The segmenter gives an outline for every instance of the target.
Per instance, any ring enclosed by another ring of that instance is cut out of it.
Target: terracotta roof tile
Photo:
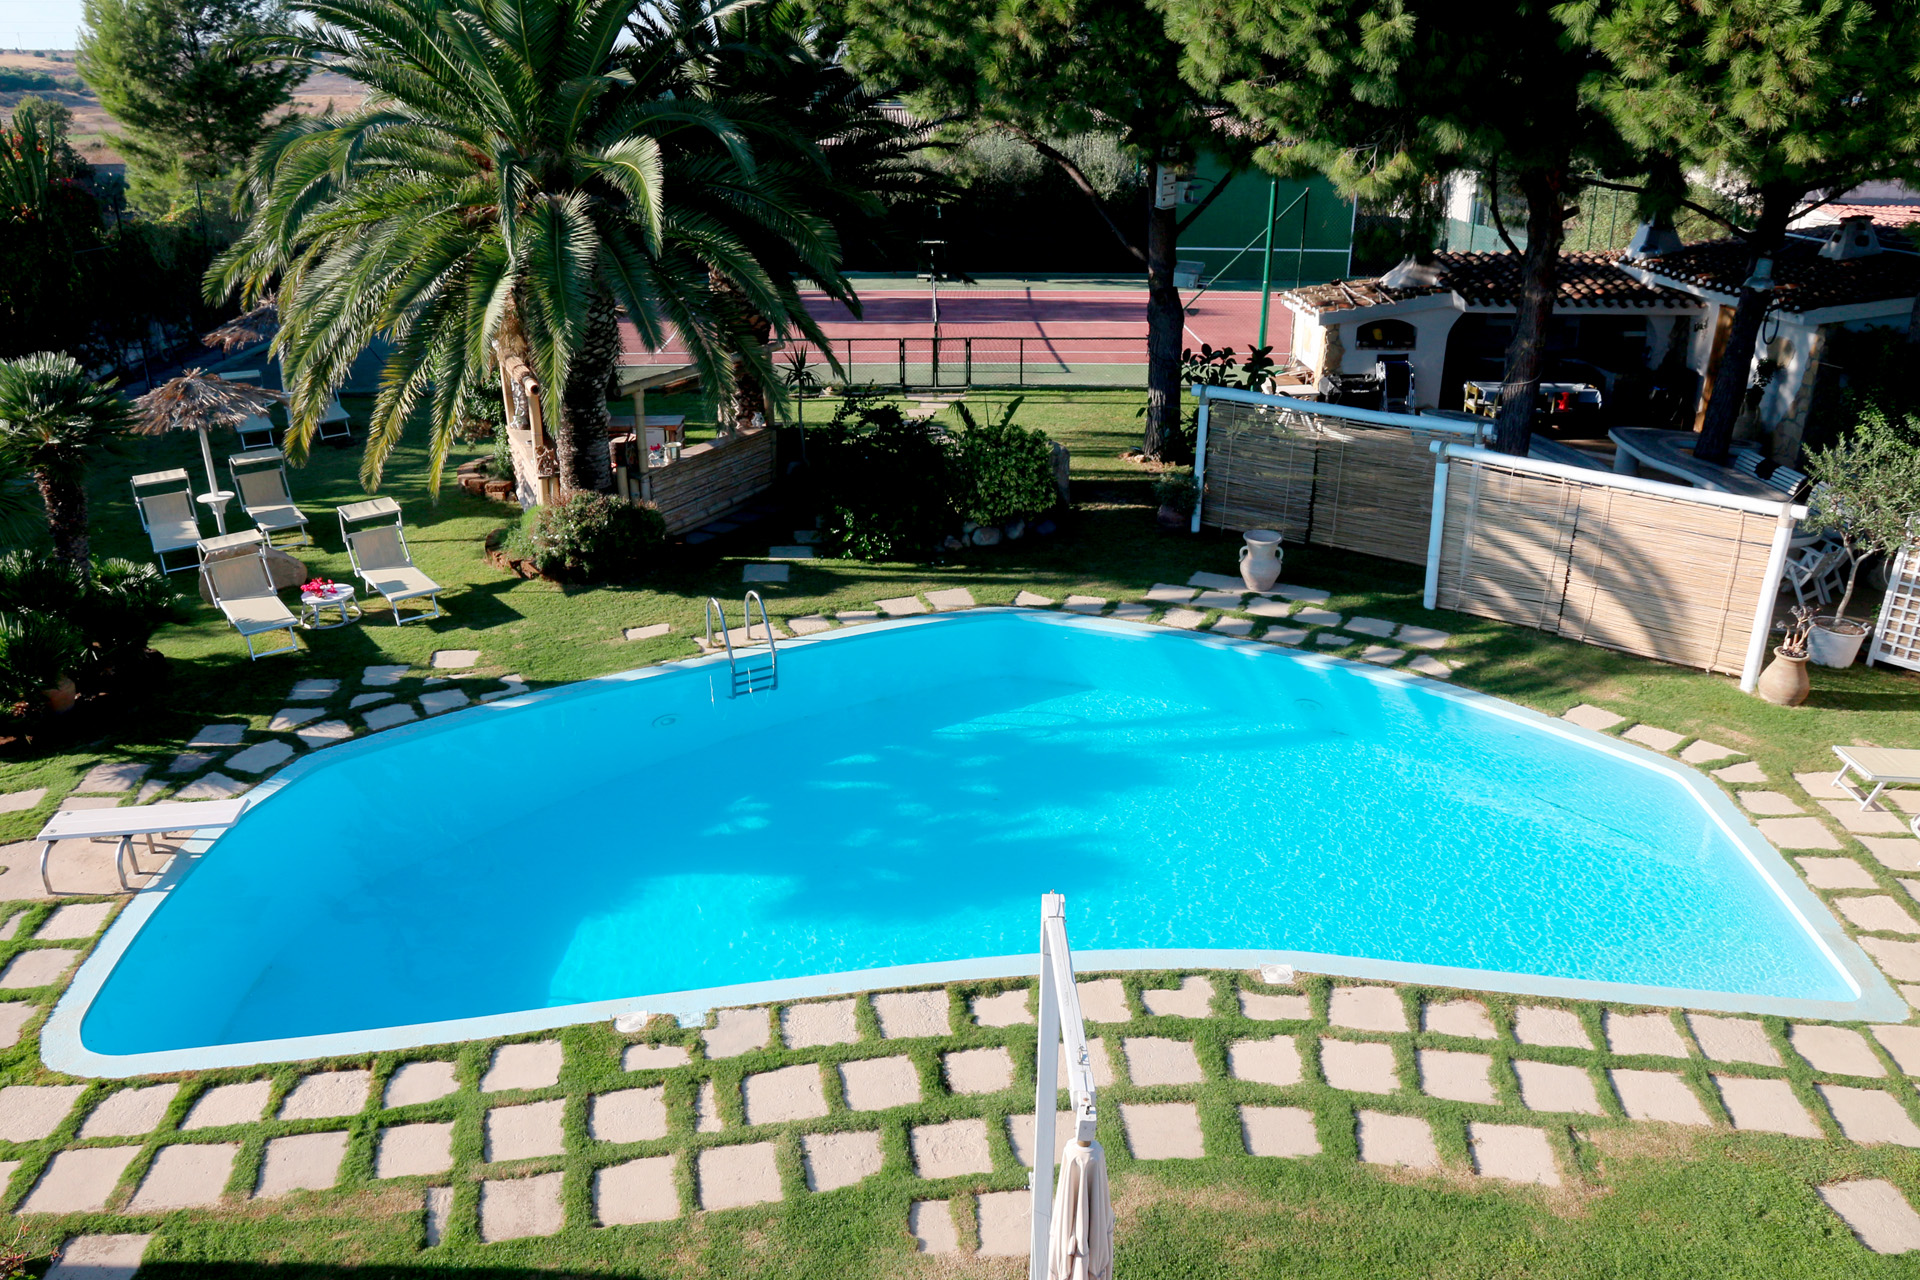
[[[1920,290],[1920,257],[1911,254],[1881,253],[1842,261],[1819,258],[1819,242],[1790,237],[1774,260],[1775,304],[1780,310],[1796,312],[1914,297]],[[1748,250],[1743,242],[1726,239],[1693,244],[1638,264],[1649,273],[1727,294],[1737,294],[1750,272]]]
[[[1343,281],[1285,291],[1282,297],[1318,314],[1384,305],[1437,293],[1454,292],[1472,306],[1515,306],[1521,289],[1523,260],[1510,253],[1439,253],[1434,257],[1443,274],[1444,286],[1386,290],[1377,279]],[[1556,308],[1642,308],[1656,306],[1688,306],[1698,302],[1689,294],[1663,286],[1647,284],[1620,269],[1618,252],[1563,252],[1560,257],[1560,276],[1556,298]]]

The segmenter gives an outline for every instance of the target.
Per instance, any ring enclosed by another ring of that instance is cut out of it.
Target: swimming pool
[[[232,831],[129,907],[77,977],[42,1041],[52,1066],[109,1076],[328,1055],[553,1027],[636,1008],[697,1017],[711,1006],[1033,970],[1038,894],[1063,891],[1082,969],[1298,963],[1303,969],[1461,986],[1829,1017],[1891,1017],[1905,1006],[1719,789],[1672,761],[1477,694],[1320,655],[1057,613],[983,610],[861,627],[781,646],[778,690],[729,699],[725,660],[669,664],[470,709],[331,748],[290,766]]]

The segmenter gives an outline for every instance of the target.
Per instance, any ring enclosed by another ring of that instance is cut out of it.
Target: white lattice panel
[[[1920,544],[1909,544],[1899,553],[1889,574],[1889,588],[1884,599],[1872,640],[1868,661],[1888,663],[1920,671]]]

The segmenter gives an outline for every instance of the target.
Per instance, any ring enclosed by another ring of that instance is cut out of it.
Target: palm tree
[[[607,395],[619,362],[621,309],[652,349],[678,336],[716,394],[729,394],[734,379],[710,278],[722,278],[780,331],[820,336],[789,276],[769,270],[754,250],[761,237],[776,236],[813,278],[843,290],[834,231],[757,164],[751,143],[719,102],[669,93],[685,52],[670,32],[642,51],[619,48],[632,0],[295,0],[308,23],[293,53],[372,89],[361,110],[291,121],[256,154],[243,195],[251,224],[209,274],[209,295],[240,294],[248,304],[275,293],[282,327],[275,343],[290,394],[290,442],[299,452],[356,357],[377,338],[389,342],[361,476],[373,488],[409,417],[423,410],[431,430],[432,483],[437,484],[465,396],[489,385],[488,364],[515,356],[527,361],[546,389],[562,491],[610,488]],[[771,380],[771,359],[761,350],[740,353],[754,376]]]
[[[75,360],[63,354],[44,352],[0,362],[0,449],[31,469],[45,508],[54,554],[86,583],[90,577],[88,507],[83,475],[96,452],[117,443],[130,418],[126,404],[112,389],[113,382],[97,383]]]

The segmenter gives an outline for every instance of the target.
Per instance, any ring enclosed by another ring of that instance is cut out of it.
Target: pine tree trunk
[[[563,496],[576,491],[611,493],[614,479],[609,444],[611,420],[607,396],[619,365],[621,350],[617,305],[609,292],[598,291],[590,304],[586,333],[571,362],[563,397],[564,419],[554,432],[559,457]]]
[[[1759,291],[1742,287],[1719,364],[1713,372],[1714,383],[1694,448],[1695,457],[1703,461],[1726,464],[1729,460],[1733,433],[1745,401],[1758,335],[1774,297],[1771,290]],[[1789,217],[1802,192],[1778,188],[1763,188],[1761,214],[1749,243],[1748,269],[1750,274],[1761,257],[1773,258],[1782,246]]]
[[[46,510],[54,557],[77,573],[83,585],[90,583],[90,546],[87,497],[84,487],[75,477],[48,467],[36,468],[35,479]]]
[[[1177,242],[1177,210],[1152,207],[1153,187],[1150,182],[1147,251],[1148,307],[1148,390],[1146,424],[1142,448],[1147,455],[1157,457],[1178,426],[1181,409],[1180,356],[1185,311],[1174,278]]]
[[[1503,453],[1524,457],[1528,451],[1545,347],[1558,285],[1558,255],[1564,238],[1561,173],[1554,170],[1532,170],[1521,174],[1517,182],[1528,203],[1528,241],[1523,260],[1523,279],[1513,338],[1506,353],[1501,401],[1495,420],[1494,448]]]

